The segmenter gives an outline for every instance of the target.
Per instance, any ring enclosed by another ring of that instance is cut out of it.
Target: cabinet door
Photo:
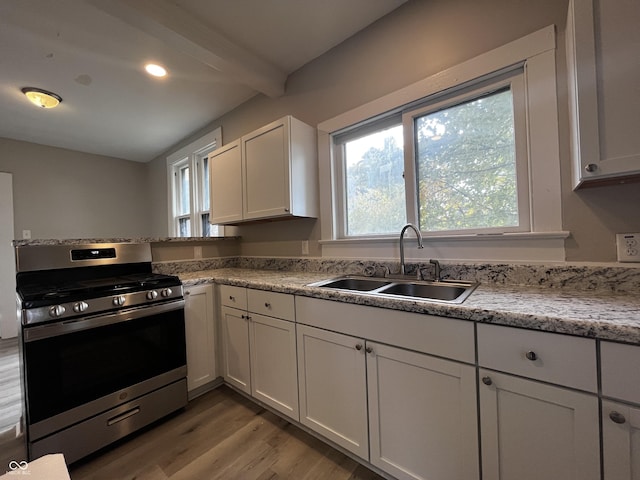
[[[609,480],[640,480],[640,409],[610,401],[603,401],[602,410],[603,414],[602,423],[604,479]]]
[[[213,285],[199,285],[185,288],[185,323],[188,373],[187,382],[189,392],[216,379],[215,352],[214,307]]]
[[[637,90],[637,80],[640,73],[640,64],[637,59],[637,53],[640,48],[640,31],[637,27],[640,14],[637,1],[619,0],[570,0],[567,22],[567,59],[568,63],[572,153],[574,160],[574,189],[586,182],[595,182],[632,176],[637,179],[640,175],[640,138],[637,134],[637,126],[640,121],[640,97]]]
[[[288,121],[284,120],[272,123],[242,138],[243,145],[244,189],[244,219],[264,218],[285,215],[290,212],[291,204],[290,200],[289,135]]]
[[[479,478],[479,466],[477,416],[476,377],[474,367],[397,348],[367,342],[367,366],[371,463],[400,479],[470,480]]]
[[[482,464],[483,478],[498,480],[598,480],[600,476],[598,401],[596,396],[480,369],[481,381],[479,385]]]
[[[245,311],[227,307],[222,307],[223,360],[225,381],[246,393],[251,394],[250,373],[250,362],[249,323],[248,316]]]
[[[251,358],[251,377],[252,395],[266,404],[292,418],[299,420],[295,324],[292,322],[251,313],[250,318],[251,340],[250,344]]]
[[[366,362],[363,340],[352,337],[302,325],[297,326],[299,391],[300,395],[300,422],[344,448],[363,458],[368,459],[367,397],[366,382]]]
[[[242,220],[242,203],[243,199],[242,186],[242,162],[240,141],[236,141],[210,153],[209,157],[210,187],[210,224],[223,224]]]

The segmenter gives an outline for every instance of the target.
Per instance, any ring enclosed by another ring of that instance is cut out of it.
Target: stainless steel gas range
[[[186,405],[187,401],[184,302],[182,286],[178,277],[152,273],[150,244],[95,243],[71,245],[51,245],[16,247],[16,280],[21,323],[21,349],[26,406],[27,435],[29,458],[33,459],[48,453],[64,453],[67,462],[71,463]]]

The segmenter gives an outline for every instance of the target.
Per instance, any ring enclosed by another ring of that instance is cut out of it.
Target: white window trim
[[[181,148],[167,157],[167,176],[168,198],[168,233],[170,237],[176,237],[180,234],[174,221],[176,217],[175,190],[175,183],[173,177],[174,168],[184,163],[188,163],[190,167],[190,183],[192,191],[190,201],[190,205],[192,233],[200,233],[200,206],[196,202],[200,195],[200,185],[197,180],[196,171],[197,170],[196,163],[199,163],[204,153],[208,153],[212,148],[219,148],[222,144],[222,136],[221,127],[218,128],[187,145]],[[223,235],[223,227],[219,227],[220,234]]]
[[[570,234],[562,230],[559,141],[555,58],[556,40],[555,27],[551,25],[533,33],[340,115],[318,124],[320,178],[321,240],[323,256],[396,258],[398,250],[398,236],[379,238],[338,239],[335,210],[336,206],[335,176],[331,134],[447,89],[458,86],[517,64],[523,64],[528,113],[527,126],[530,171],[529,176],[531,196],[531,232],[519,233],[432,236],[425,239],[427,250],[407,250],[408,258],[428,255],[435,258],[458,260],[541,261],[565,261],[564,239]]]

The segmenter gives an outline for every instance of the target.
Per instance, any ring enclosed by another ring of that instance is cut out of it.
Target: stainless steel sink
[[[337,289],[343,290],[366,291],[372,291],[388,285],[392,282],[382,279],[352,276],[341,277],[341,278],[318,282],[317,282],[309,286],[314,286]]]
[[[383,294],[426,299],[460,303],[473,291],[472,285],[452,284],[437,282],[431,283],[396,283],[378,291]]]
[[[477,283],[458,281],[421,281],[401,280],[351,276],[346,276],[309,284],[309,286],[348,291],[381,297],[398,298],[414,300],[424,300],[442,303],[449,303],[460,304],[470,295],[477,286]]]

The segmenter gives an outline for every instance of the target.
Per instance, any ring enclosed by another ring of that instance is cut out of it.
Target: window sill
[[[566,231],[555,231],[553,232],[537,232],[432,236],[423,236],[425,249],[421,250],[416,248],[414,237],[406,237],[405,246],[408,258],[418,259],[435,258],[446,260],[491,261],[531,261],[560,262],[565,261],[564,241],[571,233]],[[349,238],[320,241],[323,256],[343,258],[365,257],[370,258],[397,258],[399,254],[399,234],[394,236]]]

